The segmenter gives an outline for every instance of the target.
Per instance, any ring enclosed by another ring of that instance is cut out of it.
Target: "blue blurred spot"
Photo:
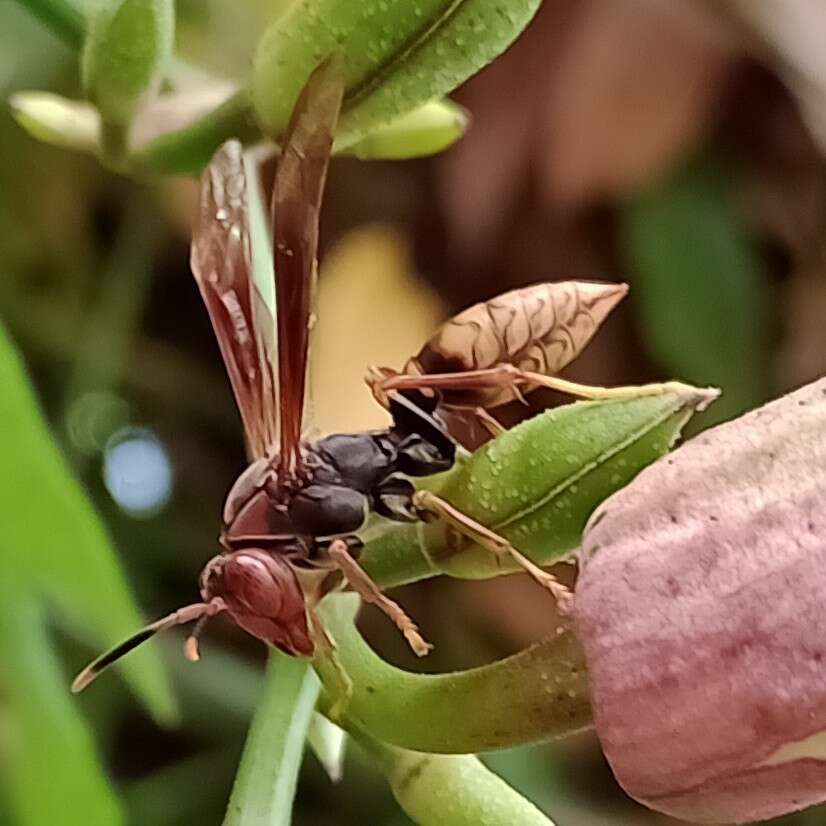
[[[149,431],[130,428],[121,430],[111,438],[105,450],[103,472],[105,485],[113,498],[124,511],[135,517],[154,515],[168,502],[172,492],[173,478],[172,464],[162,443]]]

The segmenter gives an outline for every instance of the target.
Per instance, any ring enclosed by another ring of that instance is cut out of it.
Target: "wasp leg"
[[[311,608],[308,612],[313,637],[317,644],[317,656],[325,657],[332,666],[332,672],[335,676],[334,687],[325,687],[331,698],[332,703],[327,712],[328,717],[335,722],[341,719],[346,712],[352,697],[353,689],[353,683],[339,656],[335,641]]]
[[[375,605],[391,619],[404,636],[413,651],[419,656],[425,656],[433,647],[421,637],[417,626],[399,605],[384,595],[376,584],[350,554],[347,542],[341,539],[335,539],[329,544],[328,553],[331,559],[344,575],[353,589],[367,602]]]
[[[414,505],[420,512],[429,513],[443,520],[461,534],[492,553],[499,559],[509,557],[515,562],[537,582],[551,592],[556,600],[560,613],[566,614],[570,612],[573,600],[573,593],[551,574],[541,568],[517,550],[508,540],[472,519],[430,491],[420,490],[414,496]]]
[[[508,429],[503,425],[483,407],[479,406],[471,408],[457,406],[447,403],[440,409],[439,414],[442,420],[446,423],[448,431],[453,438],[459,440],[453,431],[459,428],[469,429],[471,440],[485,440],[489,438],[496,438]]]
[[[643,395],[658,395],[670,389],[685,390],[686,386],[678,382],[655,383],[637,386],[610,388],[581,384],[545,374],[523,370],[511,364],[503,363],[490,368],[453,373],[411,375],[398,374],[372,378],[374,395],[380,396],[392,390],[429,389],[456,390],[490,387],[508,387],[518,391],[521,385],[527,389],[540,386],[577,397],[592,400],[637,397]]]
[[[380,515],[392,520],[400,522],[418,522],[419,518],[412,506],[412,497],[415,489],[412,483],[405,477],[398,474],[391,474],[376,487],[371,493],[373,510]]]
[[[488,431],[491,436],[495,438],[508,430],[502,424],[482,407],[477,407],[473,410],[473,414],[483,427]]]

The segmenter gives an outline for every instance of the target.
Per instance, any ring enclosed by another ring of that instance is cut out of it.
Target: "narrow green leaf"
[[[108,0],[92,15],[84,49],[82,66],[84,86],[89,99],[98,107],[105,122],[110,124],[127,125],[140,105],[157,90],[171,60],[174,41],[175,13],[173,0]]]
[[[347,91],[337,137],[341,148],[360,139],[376,129],[432,100],[446,95],[504,51],[530,22],[541,0],[365,0],[299,0],[264,33],[256,53],[253,72],[253,100],[260,120],[266,132],[277,137],[284,129],[301,88],[312,70],[332,52],[343,51],[346,67]]]
[[[323,619],[336,641],[339,661],[353,683],[353,693],[346,708],[344,725],[353,724],[378,739],[417,751],[456,754],[475,753],[559,737],[590,726],[591,720],[587,678],[582,651],[574,635],[566,629],[516,655],[489,665],[460,672],[435,675],[416,674],[391,666],[372,651],[351,621],[357,599],[352,594],[326,598],[320,607]],[[334,663],[320,655],[314,663],[325,685],[334,693],[339,682]],[[324,698],[327,705],[335,698]]]
[[[22,91],[10,96],[9,104],[13,117],[28,133],[38,140],[59,147],[90,153],[97,153],[100,142],[100,118],[98,112],[90,105],[83,102],[70,100],[48,92],[32,91]]]
[[[70,473],[56,447],[32,395],[21,362],[4,332],[0,330],[0,453],[4,458],[6,472],[0,475],[0,500],[3,510],[3,530],[0,539],[0,556],[5,578],[22,590],[47,597],[97,647],[108,647],[138,628],[142,623],[110,543],[90,503]],[[175,715],[174,702],[156,653],[149,646],[125,659],[121,668],[130,685],[160,720],[171,720]]]
[[[83,7],[84,3],[71,0],[19,0],[20,4],[25,7],[30,14],[39,19],[41,23],[73,50],[77,50],[81,47],[86,27],[86,20]]]
[[[52,652],[45,626],[45,618],[32,596],[25,594],[11,583],[3,582],[0,592],[0,702],[3,718],[2,758],[0,768],[18,823],[28,826],[69,826],[98,823],[113,826],[123,823],[123,814],[102,770],[93,742],[70,698],[59,664]]]
[[[223,826],[288,826],[291,820],[292,805],[307,732],[319,690],[319,683],[307,660],[271,650],[267,669],[265,693],[254,715]]]
[[[722,388],[724,396],[705,423],[726,419],[753,407],[765,398],[768,354],[765,337],[768,291],[754,241],[725,177],[715,164],[707,161],[694,164],[631,199],[623,211],[621,227],[630,271],[634,272],[634,295],[652,354],[671,372],[689,381],[710,382]]]
[[[580,402],[549,410],[511,429],[446,474],[425,484],[468,516],[500,534],[539,564],[561,561],[578,546],[587,519],[598,504],[630,481],[640,470],[667,452],[691,416],[714,398],[716,393],[670,382],[653,391],[636,395],[631,387],[628,396],[600,401]],[[387,529],[369,541],[360,561],[376,580],[386,586],[442,573],[469,578],[494,577],[507,570],[491,553],[473,545],[458,546],[447,534],[443,523],[434,523]]]
[[[366,137],[349,147],[345,152],[364,160],[371,159],[400,160],[433,155],[446,149],[462,137],[467,129],[469,118],[467,111],[448,99],[431,101],[409,113],[398,118],[370,133]]]
[[[319,713],[313,713],[307,737],[307,743],[326,772],[332,782],[338,782],[343,777],[343,765],[346,751],[347,735],[344,730]]]

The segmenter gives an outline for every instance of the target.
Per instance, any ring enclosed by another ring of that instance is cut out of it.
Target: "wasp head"
[[[216,556],[206,564],[200,578],[200,588],[203,599],[207,602],[218,597],[222,599],[227,611],[237,624],[249,633],[291,655],[310,656],[314,653],[314,644],[309,632],[305,599],[294,570],[286,560],[262,549],[250,548]]]

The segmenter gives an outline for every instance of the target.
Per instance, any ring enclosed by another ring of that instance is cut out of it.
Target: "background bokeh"
[[[469,134],[441,157],[399,164],[334,160],[325,207],[318,332],[312,366],[316,424],[321,431],[366,428],[384,421],[361,381],[367,363],[401,366],[440,320],[469,303],[530,282],[573,278],[626,280],[632,293],[568,375],[592,383],[619,384],[673,378],[723,387],[724,396],[700,422],[705,427],[826,372],[826,166],[826,8],[816,2],[757,0],[639,0],[549,0],[518,44],[454,95],[473,115]],[[0,316],[22,355],[60,449],[101,515],[145,615],[153,618],[193,599],[200,567],[214,552],[222,497],[244,462],[241,431],[213,335],[188,268],[188,238],[196,183],[183,179],[137,183],[105,172],[93,160],[35,143],[0,110]],[[179,725],[155,723],[115,673],[70,705],[79,726],[87,726],[129,823],[162,826],[220,822],[260,683],[262,649],[225,623],[209,628],[198,667],[183,661],[177,636],[158,641],[182,711]],[[404,589],[401,598],[437,647],[426,667],[437,670],[485,662],[538,638],[553,623],[543,592],[516,576],[475,584],[436,580]],[[564,826],[642,826],[671,822],[632,803],[616,788],[593,735],[486,757],[492,766]],[[228,78],[244,76],[256,36],[281,1],[179,0],[178,49],[191,63]],[[296,824],[406,824],[379,776],[353,752],[342,783],[332,787],[312,757],[306,760],[296,803]],[[78,97],[77,60],[12,2],[0,3],[0,85],[4,98],[18,89],[43,88]],[[48,598],[41,600],[49,631],[32,644],[53,647],[65,680],[95,651]],[[13,523],[33,493],[13,456],[4,458],[0,523]],[[12,676],[9,661],[0,662],[0,761],[16,747]],[[370,639],[390,660],[412,665],[392,627],[367,611],[361,622]],[[28,826],[42,821],[16,813],[0,784],[0,823]],[[28,552],[24,543],[0,532],[3,568]],[[81,804],[67,798],[60,824],[89,823]],[[67,534],[59,564],[72,567],[78,551]],[[826,811],[812,811],[783,822],[822,824]],[[0,623],[0,633],[18,639],[27,620]]]

